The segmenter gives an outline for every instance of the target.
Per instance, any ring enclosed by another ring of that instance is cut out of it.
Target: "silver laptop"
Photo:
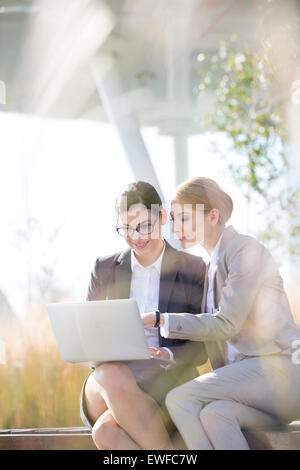
[[[46,305],[61,357],[63,361],[91,367],[96,367],[103,362],[153,359],[158,360],[166,365],[175,363],[173,361],[151,356],[137,302],[133,299],[77,302],[66,302],[50,303]]]

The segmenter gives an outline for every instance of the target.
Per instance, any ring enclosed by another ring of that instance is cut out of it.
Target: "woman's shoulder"
[[[115,253],[104,255],[97,258],[96,258],[95,262],[95,266],[99,268],[107,267],[108,266],[112,266],[121,262],[125,259],[130,256],[130,248],[129,250],[123,251],[119,251]]]
[[[268,251],[261,241],[257,239],[254,235],[249,234],[238,231],[232,226],[230,226],[225,229],[223,237],[225,238],[228,233],[226,247],[227,249],[235,247],[238,249],[245,246],[253,247],[257,247],[257,249],[264,250]]]
[[[267,262],[275,263],[271,253],[265,245],[252,234],[242,233],[236,230],[231,226],[234,236],[230,237],[228,241],[224,247],[224,255],[228,262],[234,258],[238,256],[242,256],[248,259],[252,258],[258,260],[262,263],[263,262]]]

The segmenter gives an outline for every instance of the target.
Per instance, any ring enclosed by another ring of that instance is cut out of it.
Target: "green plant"
[[[225,133],[234,151],[234,159],[226,161],[234,181],[241,189],[250,204],[255,205],[255,210],[264,220],[264,228],[257,232],[258,237],[275,249],[287,241],[290,256],[300,253],[299,193],[299,188],[294,180],[293,182],[287,126],[281,105],[273,97],[275,74],[267,54],[254,52],[248,48],[240,48],[237,34],[233,34],[230,39],[221,41],[218,51],[213,55],[199,54],[197,58],[197,69],[199,73],[198,93],[209,93],[213,98],[213,106],[205,116],[203,121],[205,129]]]

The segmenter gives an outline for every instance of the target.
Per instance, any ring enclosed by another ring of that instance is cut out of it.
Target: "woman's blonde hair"
[[[219,223],[226,223],[231,216],[233,209],[233,202],[230,196],[220,188],[220,187],[216,182],[209,178],[203,177],[195,177],[181,184],[176,190],[173,202],[177,202],[183,204],[192,204],[193,206],[197,204],[203,204],[205,213],[213,209],[218,209],[220,216]]]

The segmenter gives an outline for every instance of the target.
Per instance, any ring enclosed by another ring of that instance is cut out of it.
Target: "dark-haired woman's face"
[[[117,222],[118,231],[125,239],[128,245],[136,252],[138,256],[148,255],[157,243],[160,243],[161,238],[161,234],[160,230],[161,222],[160,218],[158,214],[140,205],[136,205],[131,207],[128,212],[122,212],[119,216]]]

